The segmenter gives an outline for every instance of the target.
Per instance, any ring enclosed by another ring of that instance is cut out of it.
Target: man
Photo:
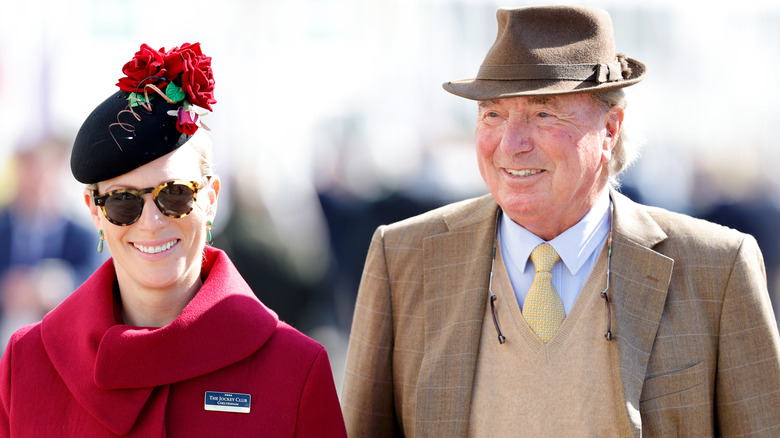
[[[579,436],[651,436],[780,435],[780,342],[769,299],[761,254],[753,237],[668,211],[637,205],[614,190],[616,176],[631,161],[632,152],[621,138],[625,100],[621,89],[642,80],[647,68],[641,62],[615,53],[611,20],[604,10],[579,7],[552,6],[498,10],[498,36],[475,79],[447,82],[446,91],[479,102],[476,136],[478,165],[491,195],[453,204],[375,231],[357,298],[342,397],[350,437]]]

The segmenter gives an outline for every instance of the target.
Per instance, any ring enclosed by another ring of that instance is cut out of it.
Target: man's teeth
[[[538,173],[543,171],[541,170],[528,170],[530,169],[519,170],[505,169],[510,175],[523,177],[524,176],[529,176]]]
[[[169,249],[177,243],[177,240],[172,240],[162,245],[154,246],[145,246],[133,243],[135,247],[142,252],[152,254],[160,253]]]

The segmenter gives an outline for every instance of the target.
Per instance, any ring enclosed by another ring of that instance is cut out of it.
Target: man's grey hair
[[[624,124],[618,137],[617,142],[612,152],[612,157],[608,167],[609,173],[609,184],[613,187],[619,187],[619,175],[626,170],[635,162],[639,155],[640,144],[632,140],[627,133]],[[592,94],[593,98],[607,111],[615,105],[625,110],[627,105],[627,100],[623,89],[617,89]]]

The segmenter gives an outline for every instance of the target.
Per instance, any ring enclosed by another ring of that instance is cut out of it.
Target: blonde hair
[[[201,175],[203,177],[209,177],[214,175],[213,168],[212,147],[212,143],[210,139],[202,130],[198,130],[182,147],[191,147],[198,153]],[[93,192],[99,192],[98,185],[99,183],[86,184],[86,189]]]
[[[189,145],[194,148],[200,157],[200,164],[201,176],[205,177],[214,176],[213,165],[212,142],[202,129],[199,129],[185,145]]]

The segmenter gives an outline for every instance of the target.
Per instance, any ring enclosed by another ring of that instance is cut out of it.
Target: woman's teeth
[[[146,253],[150,254],[154,254],[162,252],[167,250],[174,246],[179,240],[172,240],[162,245],[154,246],[145,246],[134,243],[133,245],[140,251]]]

